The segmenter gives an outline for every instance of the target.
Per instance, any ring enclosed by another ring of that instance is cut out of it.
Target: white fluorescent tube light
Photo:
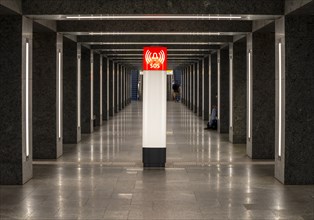
[[[278,144],[278,155],[279,159],[281,157],[282,145],[282,44],[280,41],[278,45],[279,57],[279,74],[278,78],[279,86],[279,119]]]
[[[220,117],[220,74],[221,76],[220,71],[220,53],[218,50],[219,54],[218,65],[217,67],[218,71],[218,77],[217,75],[218,80],[217,85],[218,83],[217,87],[218,91],[217,95],[218,93],[218,98],[217,102],[219,103],[217,103],[218,111],[217,118],[219,121]]]
[[[136,52],[137,51],[141,52],[144,50],[142,49],[100,49],[99,51],[115,52],[123,52],[132,51]],[[211,50],[207,49],[169,49],[166,51],[189,51],[202,52],[200,51],[208,52]]]
[[[251,137],[251,51],[249,51],[248,56],[248,109],[249,107],[248,112],[248,139],[252,138]]]
[[[214,19],[212,20],[219,19],[227,19],[225,20],[234,19],[241,19],[242,17],[243,16],[224,15],[218,16],[220,15],[154,15],[103,15],[98,15],[92,16],[94,15],[87,16],[83,15],[85,16],[66,16],[66,19],[76,19],[91,20],[95,19],[95,20],[99,19],[108,20],[128,20],[126,19],[143,20],[148,19],[148,20],[152,19],[152,20],[156,19],[165,20],[209,20]]]
[[[86,44],[93,45],[221,45],[224,43],[216,42],[196,42],[91,42]]]
[[[229,120],[230,124],[230,128],[234,127],[233,126],[233,62],[232,57],[230,57],[229,64],[229,72],[230,76],[229,83],[229,94],[230,98],[229,96],[230,104],[230,116]]]
[[[91,107],[90,105],[91,117],[90,115],[92,122],[94,118],[93,107],[93,100],[94,96],[93,92],[94,88],[93,88],[94,86],[93,81],[94,75],[93,77],[94,72],[93,74],[94,69],[93,62],[91,62],[91,67],[90,80],[91,78],[90,87],[90,103]]]
[[[102,84],[103,80],[103,68],[102,59],[102,55],[100,59],[101,59],[100,63],[101,61],[100,70],[100,83],[99,81],[100,85],[100,115],[102,115],[103,109],[103,102],[102,104],[103,96],[102,94],[103,90]]]
[[[220,33],[218,32],[89,32],[89,35],[140,35],[138,36],[143,35],[198,35],[196,36],[200,35],[203,36],[218,35],[219,37]]]
[[[26,42],[26,72],[25,81],[26,87],[25,85],[26,92],[25,94],[26,98],[25,105],[26,105],[25,109],[26,129],[26,135],[25,139],[26,143],[25,145],[26,149],[26,156],[28,159],[30,150],[29,141],[29,105],[29,42]]]
[[[61,58],[61,51],[59,51],[58,54],[58,138],[61,139],[62,134],[61,129],[62,131],[61,120],[61,61],[62,63]]]
[[[82,127],[81,126],[81,59],[79,56],[77,61],[78,65],[77,63],[78,67],[77,65],[78,72],[77,85],[77,94],[78,112],[77,120],[78,128]]]
[[[124,54],[115,53],[111,54],[107,54],[105,55],[109,57],[116,56],[122,56],[126,57],[124,56],[131,57],[143,57],[143,54],[137,53],[139,54]],[[185,53],[179,54],[169,54],[168,52],[167,56],[169,57],[170,56],[177,56],[181,57],[182,55],[182,57],[187,56],[193,56],[191,57],[200,56],[204,56],[207,54],[183,54]],[[143,51],[142,49],[141,51]]]

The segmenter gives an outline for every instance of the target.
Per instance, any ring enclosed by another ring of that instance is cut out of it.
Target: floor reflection
[[[281,184],[274,179],[274,167],[272,161],[253,161],[245,156],[245,145],[235,145],[228,143],[228,135],[220,135],[213,131],[204,131],[205,122],[180,103],[169,103],[167,119],[167,166],[165,170],[143,170],[141,160],[142,124],[141,103],[133,103],[108,121],[91,135],[83,135],[83,141],[76,145],[64,145],[64,154],[58,161],[34,161],[34,178],[23,186],[0,186],[0,219],[183,219],[313,219],[313,199],[314,191],[313,186],[286,186]]]

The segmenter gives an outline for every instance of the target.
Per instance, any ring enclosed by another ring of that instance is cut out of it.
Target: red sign
[[[144,47],[143,54],[143,70],[167,70],[167,48],[165,47]]]

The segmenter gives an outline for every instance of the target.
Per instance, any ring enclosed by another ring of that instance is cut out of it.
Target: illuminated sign
[[[144,47],[143,54],[143,70],[167,70],[167,48],[165,47]]]
[[[167,75],[173,75],[173,70],[167,70]]]

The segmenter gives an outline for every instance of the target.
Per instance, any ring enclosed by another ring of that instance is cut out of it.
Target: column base
[[[142,154],[143,156],[143,166],[146,167],[165,167],[166,159],[166,148],[143,148]]]

